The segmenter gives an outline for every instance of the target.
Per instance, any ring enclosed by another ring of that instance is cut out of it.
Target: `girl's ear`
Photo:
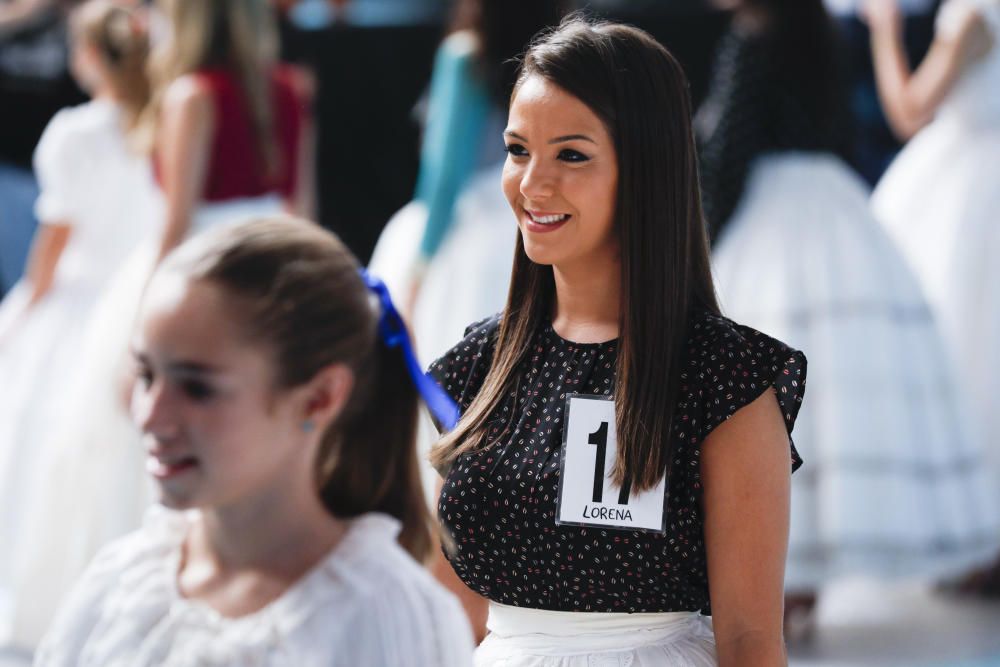
[[[304,388],[305,400],[302,417],[303,423],[313,424],[321,433],[338,418],[350,397],[353,390],[354,374],[344,363],[334,363],[320,370]]]

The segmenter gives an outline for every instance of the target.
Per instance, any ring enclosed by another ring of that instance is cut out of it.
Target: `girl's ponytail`
[[[319,458],[326,463],[318,469],[321,496],[328,509],[337,516],[351,517],[370,511],[384,512],[398,519],[403,525],[399,543],[417,560],[422,561],[429,555],[431,547],[431,517],[423,491],[415,444],[419,401],[419,395],[409,375],[404,350],[400,347],[389,348],[380,336],[376,343],[370,387],[359,388],[370,395],[362,408],[339,427],[327,432]]]

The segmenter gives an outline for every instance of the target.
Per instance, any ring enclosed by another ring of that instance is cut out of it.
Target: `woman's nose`
[[[520,186],[520,193],[529,201],[537,201],[551,198],[556,188],[555,175],[551,168],[539,161],[532,161],[526,167],[522,175]]]

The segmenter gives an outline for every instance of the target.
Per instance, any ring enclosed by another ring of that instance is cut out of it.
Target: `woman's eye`
[[[522,157],[527,155],[527,151],[522,144],[511,143],[506,145],[505,149],[508,154],[515,157]]]
[[[560,160],[568,162],[584,162],[589,160],[589,157],[578,151],[571,149],[563,149],[558,156]]]
[[[205,401],[211,399],[215,394],[215,390],[208,384],[202,381],[194,380],[183,381],[181,385],[184,394],[196,401]]]

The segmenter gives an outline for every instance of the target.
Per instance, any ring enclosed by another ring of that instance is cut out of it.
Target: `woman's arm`
[[[895,0],[868,0],[864,6],[863,17],[869,25],[877,88],[882,106],[891,129],[900,140],[906,141],[930,121],[941,102],[954,85],[964,67],[988,52],[992,45],[992,38],[981,16],[974,11],[966,11],[951,30],[936,32],[928,53],[915,71],[911,71],[904,48],[902,18]]]
[[[44,223],[39,226],[34,238],[25,275],[30,289],[29,306],[35,305],[44,298],[51,288],[59,260],[68,242],[72,229],[69,224],[59,223]]]
[[[312,71],[301,67],[284,66],[291,72],[291,82],[301,113],[301,122],[295,169],[295,187],[291,197],[285,203],[286,210],[296,216],[311,220],[317,220],[316,185],[316,131],[314,117],[314,102],[316,95],[316,80]]]
[[[193,212],[204,190],[215,118],[211,93],[201,85],[195,77],[190,75],[179,78],[170,85],[165,93],[162,111],[162,126],[156,142],[156,155],[160,162],[161,179],[166,205],[166,218],[159,249],[158,261],[182,241],[189,229]]]
[[[715,429],[704,442],[701,458],[701,471],[704,487],[705,536],[714,630],[720,667],[772,667],[788,664],[782,631],[784,568],[788,542],[791,464],[788,435],[773,391],[769,390]]]

